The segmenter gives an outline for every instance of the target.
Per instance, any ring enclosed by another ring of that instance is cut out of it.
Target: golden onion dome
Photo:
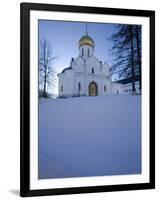
[[[79,41],[79,47],[83,45],[89,45],[93,47],[94,49],[95,44],[92,38],[87,35],[83,36]]]

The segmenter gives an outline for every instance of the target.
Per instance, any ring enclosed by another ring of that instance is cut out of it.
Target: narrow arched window
[[[106,92],[106,85],[104,85],[104,92]]]
[[[78,89],[80,92],[81,88],[81,83],[79,81],[78,85]]]
[[[63,85],[61,85],[61,92],[63,92]]]
[[[92,74],[94,74],[94,68],[92,68]]]
[[[90,52],[88,47],[88,58],[90,56]]]
[[[84,56],[84,49],[82,47],[82,56]]]

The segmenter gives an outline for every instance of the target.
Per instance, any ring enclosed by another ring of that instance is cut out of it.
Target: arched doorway
[[[97,96],[98,94],[98,86],[97,85],[94,81],[90,83],[89,86],[89,96]]]

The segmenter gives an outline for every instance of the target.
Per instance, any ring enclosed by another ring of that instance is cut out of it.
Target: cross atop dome
[[[86,37],[88,35],[87,28],[87,23],[86,26]]]
[[[79,47],[83,46],[84,45],[88,45],[92,47],[93,49],[95,47],[95,43],[93,39],[88,35],[88,28],[87,23],[85,29],[86,27],[86,34],[84,36],[83,35],[79,41]]]

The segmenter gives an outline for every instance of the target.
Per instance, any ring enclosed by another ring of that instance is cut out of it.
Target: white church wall
[[[128,83],[130,84],[124,84],[123,87],[123,94],[131,94],[132,92],[132,83]],[[139,94],[140,93],[139,86],[139,81],[136,81],[135,84],[136,93]]]
[[[74,61],[72,65],[73,70],[77,72],[84,72],[84,63],[82,59],[80,58],[82,57],[77,57]]]
[[[102,68],[101,72],[103,76],[104,75],[110,76],[110,68],[108,64],[107,63],[103,63],[102,66],[101,70]]]
[[[61,86],[65,83],[62,81],[64,81],[63,77],[63,73],[59,73],[61,74],[58,74],[58,96],[61,96],[62,95]]]
[[[72,66],[74,68],[76,68],[78,64],[81,65],[83,65],[83,58],[82,60],[81,56],[79,56],[75,58]]]
[[[86,96],[86,85],[85,78],[82,73],[76,73],[75,78],[75,84],[74,82],[75,86],[75,91],[74,92],[75,96]],[[80,87],[79,85],[80,83]]]
[[[112,94],[114,95],[123,94],[123,85],[118,83],[112,83]]]
[[[106,78],[103,78],[101,81],[101,95],[107,95],[108,91],[108,86],[106,80]]]
[[[75,88],[75,93],[74,91],[75,96],[89,96],[89,85],[91,82],[95,82],[97,84],[98,88],[98,95],[106,95],[111,93],[110,81],[108,81],[106,77],[102,77],[97,75],[93,75],[93,77],[90,73],[89,75],[87,74],[84,75],[83,73],[77,73],[76,71],[75,80],[75,84],[74,82]],[[106,86],[106,90],[104,92],[104,86]],[[79,88],[79,82],[80,84],[80,91]]]
[[[110,77],[108,78],[103,78],[102,81],[102,91],[103,89],[102,95],[110,95],[112,93],[111,88],[111,82]]]
[[[112,94],[120,94],[125,95],[132,94],[132,83],[125,84],[113,83],[112,84]],[[139,81],[136,81],[135,83],[136,93],[139,94],[140,94],[139,85]]]
[[[87,67],[87,71],[85,71],[89,74],[101,75],[100,65],[99,61],[94,57],[96,56],[91,56],[93,57],[89,57],[86,62]],[[93,74],[92,72],[92,68],[94,72]]]
[[[72,96],[72,95],[74,91],[74,87],[73,76],[73,72],[72,70],[69,70],[65,71],[66,72],[60,74],[59,77],[59,97],[63,97]]]
[[[59,74],[59,97],[80,96],[89,96],[89,85],[91,82],[95,82],[97,84],[98,90],[98,95],[106,95],[111,94],[111,82],[109,77],[109,79],[105,76],[103,76],[95,74],[89,74],[81,72],[73,72],[73,70],[68,70],[63,73]],[[63,87],[62,90],[61,92],[61,87]],[[80,90],[79,87],[79,83],[80,85]]]

